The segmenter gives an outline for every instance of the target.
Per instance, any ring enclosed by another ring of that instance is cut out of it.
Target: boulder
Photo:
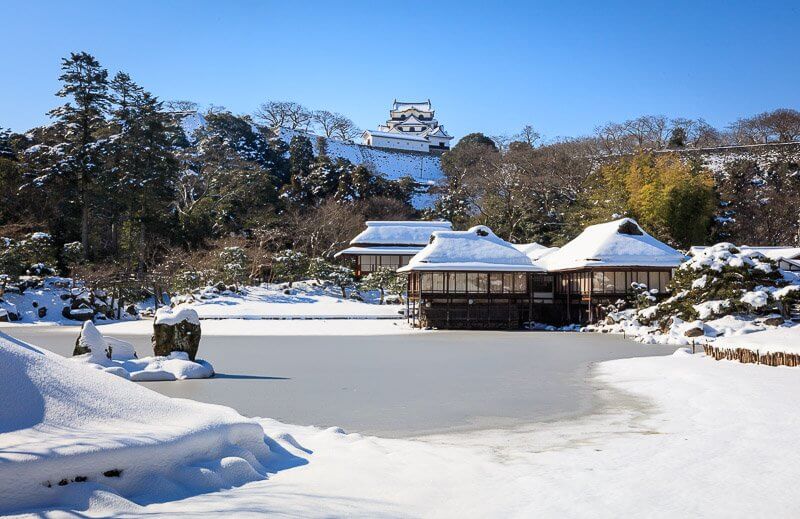
[[[155,356],[166,356],[175,351],[185,352],[190,360],[194,361],[197,353],[201,336],[201,330],[199,318],[197,312],[189,307],[179,306],[173,308],[164,307],[157,311],[154,320],[154,333],[152,339]]]
[[[76,341],[75,347],[73,351],[73,356],[86,355],[90,355],[92,362],[101,365],[112,365],[109,361],[112,357],[112,349],[91,321],[87,321],[83,323],[80,334]]]
[[[767,317],[763,320],[764,324],[768,326],[779,326],[783,325],[785,321],[784,321],[783,317],[779,316],[772,315]]]
[[[705,332],[702,326],[698,327],[693,327],[689,328],[684,331],[684,335],[687,337],[694,337],[703,336]]]

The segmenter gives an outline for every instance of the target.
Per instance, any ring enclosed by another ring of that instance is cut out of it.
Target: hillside
[[[320,141],[324,143],[326,153],[329,157],[346,159],[354,164],[365,164],[372,170],[390,180],[396,180],[405,176],[410,176],[421,186],[431,186],[437,183],[443,176],[439,155],[397,150],[381,149],[354,143],[348,143],[337,140],[286,128],[279,128],[278,137],[288,144],[295,135],[302,134],[307,136],[311,140],[315,155],[318,154]],[[429,206],[432,202],[432,196],[422,193],[413,200],[414,207],[421,208]]]

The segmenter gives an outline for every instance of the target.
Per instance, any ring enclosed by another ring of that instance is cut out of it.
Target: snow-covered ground
[[[800,354],[800,326],[786,327],[775,328],[745,335],[728,336],[719,339],[714,342],[715,346],[719,348],[728,348],[733,349],[740,348],[744,348],[763,353],[767,353],[782,352],[787,353]]]
[[[120,499],[102,496],[124,496],[140,503],[166,500],[241,484],[265,477],[270,454],[261,427],[229,408],[165,397],[124,379],[89,368],[16,340],[4,334],[0,336],[0,394],[4,395],[0,409],[0,514],[33,507],[128,506]]]
[[[264,284],[259,286],[243,287],[239,293],[206,289],[192,301],[188,303],[189,307],[195,309],[201,319],[400,319],[405,309],[405,304],[380,304],[378,291],[365,291],[359,292],[364,301],[342,298],[340,288],[331,286],[320,286],[314,281],[294,283],[292,289],[286,289],[284,284]],[[40,288],[27,290],[21,294],[8,293],[3,296],[5,302],[0,305],[0,311],[5,308],[21,317],[11,325],[52,324],[80,326],[81,322],[63,317],[62,312],[69,289],[58,286],[50,281]],[[139,311],[152,315],[153,302],[152,298],[136,305]],[[123,321],[130,323],[137,330],[136,317],[123,312]],[[109,319],[99,320],[97,324],[117,322]],[[48,308],[42,317],[39,313],[39,308]],[[348,296],[352,295],[352,291],[348,289]],[[8,324],[0,322],[0,327]]]
[[[201,516],[217,515],[295,517],[607,517],[631,516],[666,517],[792,517],[799,497],[800,453],[795,447],[800,425],[793,410],[793,398],[800,390],[800,378],[795,370],[716,361],[680,350],[674,356],[620,360],[599,364],[593,378],[608,405],[603,412],[576,420],[534,424],[509,430],[493,430],[396,440],[349,434],[335,428],[323,429],[282,424],[268,419],[259,420],[273,449],[263,464],[271,476],[234,488],[214,492],[213,478],[200,468],[187,471],[188,481],[201,481],[212,491],[189,497],[159,477],[143,492],[124,500],[102,482],[74,483],[42,489],[57,496],[62,506],[98,515]],[[175,400],[178,407],[190,404]]]
[[[355,319],[378,318],[401,318],[405,305],[391,304],[379,305],[377,292],[364,292],[365,302],[349,299],[342,299],[340,288],[331,286],[323,287],[313,282],[297,282],[289,289],[284,288],[286,284],[266,284],[259,286],[241,288],[241,294],[228,292],[222,293],[207,292],[204,296],[209,299],[198,299],[188,305],[197,312],[201,319],[260,319],[303,318],[340,318]]]

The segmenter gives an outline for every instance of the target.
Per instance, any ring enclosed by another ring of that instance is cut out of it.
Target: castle
[[[426,102],[399,102],[395,99],[390,112],[390,116],[385,125],[380,125],[377,130],[367,130],[362,135],[362,141],[364,145],[381,148],[432,153],[440,153],[449,150],[449,143],[452,138],[444,129],[434,117],[434,112],[429,98]]]

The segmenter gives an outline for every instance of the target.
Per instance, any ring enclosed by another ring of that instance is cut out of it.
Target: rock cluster
[[[165,307],[159,309],[156,313],[154,321],[154,333],[152,337],[154,352],[155,356],[166,356],[175,351],[185,352],[193,362],[197,353],[201,336],[200,322],[197,312],[193,309],[181,306],[173,308]]]

